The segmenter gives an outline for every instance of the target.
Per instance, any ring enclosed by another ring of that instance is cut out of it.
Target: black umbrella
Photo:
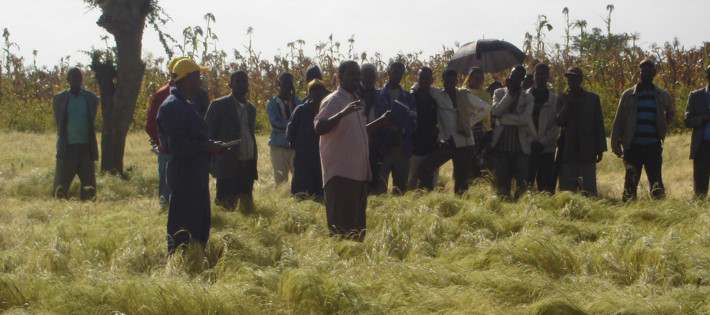
[[[521,50],[511,43],[502,40],[490,39],[483,39],[465,44],[456,51],[449,63],[448,68],[453,69],[460,73],[467,73],[471,67],[477,66],[485,72],[492,73],[499,72],[510,68],[516,65],[522,64],[526,56]]]

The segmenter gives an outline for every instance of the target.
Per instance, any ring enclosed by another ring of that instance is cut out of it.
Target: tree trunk
[[[102,148],[101,171],[113,174],[123,174],[123,160],[125,149],[126,137],[130,127],[136,105],[136,100],[139,93],[145,66],[141,59],[142,42],[142,28],[139,32],[122,36],[116,36],[116,60],[117,64],[116,89],[109,106],[102,106],[104,120],[102,140]]]
[[[126,139],[132,120],[145,68],[141,58],[143,33],[146,18],[153,8],[150,0],[114,0],[98,2],[103,14],[96,23],[113,35],[116,43],[116,49],[115,90],[109,87],[114,85],[113,80],[99,80],[102,96],[103,130],[101,148],[101,171],[123,176],[123,161]]]

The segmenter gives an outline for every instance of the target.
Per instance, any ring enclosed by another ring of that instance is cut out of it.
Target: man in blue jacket
[[[167,225],[168,243],[168,251],[171,255],[177,249],[187,245],[191,240],[204,248],[209,237],[210,221],[210,204],[209,181],[210,156],[222,153],[225,149],[222,142],[210,141],[207,126],[198,110],[195,102],[202,84],[200,74],[205,68],[197,65],[194,61],[188,59],[177,62],[173,70],[175,86],[170,89],[170,95],[159,108],[157,119],[160,143],[173,157],[167,166],[167,178],[171,193],[169,204]]]
[[[416,106],[413,95],[401,87],[400,83],[405,72],[405,65],[401,62],[395,61],[390,64],[387,71],[388,79],[385,85],[379,92],[385,101],[385,108],[375,109],[375,117],[379,117],[387,110],[392,110],[392,119],[388,125],[376,132],[374,136],[380,146],[382,161],[379,167],[378,174],[374,174],[377,180],[377,193],[387,193],[390,173],[392,174],[394,193],[406,193],[410,166],[410,160],[412,153],[412,136],[416,130],[417,125]]]
[[[296,107],[301,104],[301,101],[296,95],[294,86],[293,77],[290,73],[283,73],[279,78],[279,85],[280,89],[279,94],[270,98],[266,107],[269,120],[272,128],[269,140],[270,152],[275,183],[277,185],[287,182],[288,178],[289,172],[293,173],[293,159],[294,151],[290,149],[286,137],[286,127]]]

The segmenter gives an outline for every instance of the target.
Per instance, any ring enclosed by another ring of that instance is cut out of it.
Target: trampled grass
[[[672,136],[666,143],[664,173],[669,198],[659,202],[650,201],[646,192],[639,201],[625,204],[620,201],[623,177],[621,161],[608,153],[599,168],[601,199],[589,199],[566,193],[550,197],[530,193],[517,203],[500,202],[486,182],[477,182],[464,198],[452,197],[451,167],[445,167],[441,178],[446,184],[443,192],[424,194],[416,191],[401,197],[370,197],[368,212],[368,235],[364,244],[328,238],[323,205],[309,201],[298,202],[288,197],[288,187],[273,187],[265,137],[260,137],[260,179],[256,186],[256,212],[248,215],[213,207],[212,235],[203,260],[197,252],[165,259],[165,212],[161,212],[156,198],[156,161],[143,134],[129,135],[126,157],[130,181],[100,175],[98,202],[55,201],[49,196],[54,166],[54,135],[2,132],[0,138],[5,147],[0,153],[0,310],[7,314],[561,314],[710,314],[710,203],[692,200],[692,172],[688,154],[689,135]]]

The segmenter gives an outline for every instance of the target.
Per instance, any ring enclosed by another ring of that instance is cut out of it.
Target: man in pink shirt
[[[348,239],[361,241],[365,238],[367,192],[368,182],[372,177],[369,164],[368,134],[383,126],[392,114],[388,111],[379,118],[367,125],[362,103],[356,95],[360,87],[360,68],[356,61],[343,61],[338,68],[339,88],[323,100],[318,114],[314,120],[315,131],[320,137],[320,150],[328,227],[331,235],[338,235]]]

